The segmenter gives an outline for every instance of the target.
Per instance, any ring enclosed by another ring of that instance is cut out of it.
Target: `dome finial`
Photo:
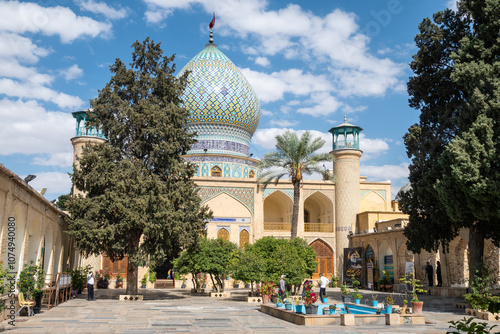
[[[215,11],[213,14],[213,18],[211,22],[209,23],[210,35],[209,43],[212,44],[214,43],[213,35],[213,31],[212,30],[215,24]]]
[[[344,116],[344,123],[347,123],[347,117],[345,113]]]

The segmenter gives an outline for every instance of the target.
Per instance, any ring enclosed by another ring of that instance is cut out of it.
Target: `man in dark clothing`
[[[281,280],[279,282],[279,288],[278,293],[280,298],[283,299],[285,296],[286,287],[285,278],[286,277],[285,275],[281,275]]]
[[[437,261],[436,276],[437,274],[437,285],[438,287],[442,287],[442,281],[441,268],[440,261]]]
[[[432,265],[431,266],[429,262],[427,262],[427,264],[425,268],[426,274],[428,278],[430,288],[431,287],[433,286],[433,275],[434,273]]]

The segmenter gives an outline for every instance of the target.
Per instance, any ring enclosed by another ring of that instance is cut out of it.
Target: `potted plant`
[[[149,271],[149,280],[154,286],[154,284],[156,281],[156,272],[152,271]]]
[[[407,303],[409,302],[405,299],[404,301],[403,299],[403,303],[401,307],[401,313],[404,314],[406,313],[407,309]]]
[[[19,292],[23,292],[24,296],[26,300],[33,300],[37,303],[34,308],[34,312],[39,313],[41,308],[41,304],[43,292],[42,289],[44,285],[45,276],[45,272],[40,266],[36,265],[31,261],[30,265],[25,264],[24,269],[20,272],[18,280],[17,285]],[[35,312],[36,308],[38,312]]]
[[[376,307],[378,306],[378,302],[377,299],[378,295],[374,293],[372,293],[372,299],[371,304],[372,302],[372,307]]]
[[[109,285],[109,280],[111,277],[111,272],[107,269],[101,269],[101,270],[95,272],[95,277],[97,281],[97,287],[100,289],[107,289]]]
[[[352,298],[354,298],[355,304],[360,304],[361,298],[362,298],[362,294],[358,292],[360,291],[359,290],[356,286],[355,291],[352,295]]]
[[[351,302],[351,293],[343,283],[341,286],[341,290],[342,300],[344,303]]]
[[[394,300],[392,294],[385,298],[386,308],[385,306],[386,314],[390,314],[392,313],[392,309],[394,302]]]
[[[259,291],[262,297],[263,301],[264,304],[269,302],[270,295],[271,296],[274,292],[274,290],[276,286],[276,284],[272,282],[265,282],[263,283],[262,283],[260,288]]]
[[[239,288],[239,281],[235,280],[233,282],[233,288]]]
[[[277,298],[276,305],[278,308],[283,307],[283,300],[281,296],[278,296]]]
[[[306,313],[307,314],[317,314],[318,312],[318,307],[317,305],[313,305],[318,299],[318,295],[313,292],[311,284],[307,284],[309,285],[305,286],[304,302]]]
[[[287,310],[291,310],[293,309],[292,298],[290,298],[290,294],[287,290],[285,293],[284,303],[286,311]]]
[[[418,300],[418,293],[422,293],[426,292],[426,291],[422,289],[423,285],[421,285],[419,280],[415,278],[414,272],[412,267],[411,272],[403,278],[399,279],[410,286],[412,293],[411,292],[412,298],[411,300],[412,304],[412,309],[413,313],[422,313],[423,306],[423,302]]]
[[[322,303],[326,304],[328,301],[328,299],[326,295],[322,295],[321,297],[320,295]]]
[[[331,305],[329,306],[329,310],[331,315],[335,314],[337,308],[336,304]]]
[[[118,271],[116,278],[115,288],[121,288],[123,285],[123,278],[121,276],[120,271]]]
[[[87,275],[90,270],[91,272],[92,266],[88,265],[84,267],[82,266],[74,270],[70,270],[71,276],[71,283],[72,289],[76,290],[77,295],[82,293],[82,292],[85,288],[87,284]]]
[[[295,304],[295,309],[296,313],[301,313],[305,312],[303,310],[304,306],[301,302],[299,298],[296,298],[294,302]]]
[[[146,272],[141,280],[141,288],[144,288],[142,289],[146,288],[148,277],[148,272]]]
[[[330,280],[330,285],[332,288],[336,288],[340,279],[341,278],[337,275],[331,275]]]
[[[187,287],[186,283],[187,281],[187,277],[186,279],[185,275],[181,275],[182,283],[181,288],[185,288]]]

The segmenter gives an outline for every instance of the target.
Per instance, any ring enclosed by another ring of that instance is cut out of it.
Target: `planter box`
[[[492,313],[485,311],[477,311],[478,315],[477,315],[480,319],[490,321],[495,321],[499,322],[500,321],[500,317],[497,313],[496,315]]]
[[[143,301],[143,295],[120,295],[119,298],[120,301]]]
[[[247,302],[250,303],[261,303],[263,301],[262,297],[247,297]]]
[[[210,295],[210,297],[215,298],[226,298],[230,297],[230,292],[211,292]]]
[[[355,326],[355,319],[354,314],[341,314],[341,325],[344,326]]]
[[[191,289],[191,294],[203,294],[205,293],[205,289]]]
[[[400,325],[400,315],[396,313],[391,313],[393,314],[385,314],[386,325],[392,325],[390,326],[396,325]]]

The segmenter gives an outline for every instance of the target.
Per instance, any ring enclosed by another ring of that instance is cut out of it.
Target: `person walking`
[[[88,301],[95,301],[94,294],[94,280],[93,273],[91,272],[89,272],[87,276],[87,285],[88,297]]]
[[[320,298],[322,298],[326,297],[326,288],[330,282],[330,280],[326,278],[323,274],[324,273],[320,273]]]
[[[279,288],[278,293],[280,298],[283,299],[285,294],[286,288],[286,283],[285,281],[286,275],[281,275],[281,278],[279,282]]]
[[[427,262],[427,264],[425,268],[426,274],[428,278],[429,286],[431,287],[433,286],[434,272],[432,265],[431,266],[430,262]]]
[[[441,268],[440,261],[437,261],[436,276],[437,274],[437,287],[442,287],[442,281]]]

